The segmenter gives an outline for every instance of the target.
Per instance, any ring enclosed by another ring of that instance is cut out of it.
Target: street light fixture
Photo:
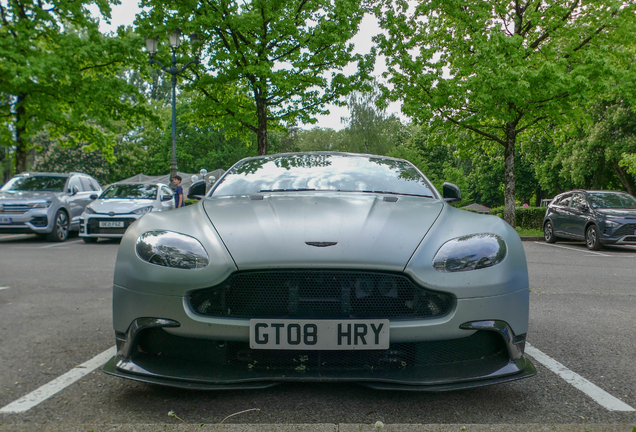
[[[198,53],[196,55],[195,60],[188,62],[182,68],[177,68],[176,51],[180,45],[181,33],[181,29],[177,28],[169,35],[169,43],[172,54],[171,61],[172,67],[165,67],[161,62],[154,60],[154,56],[158,51],[158,37],[146,38],[146,48],[149,55],[148,63],[159,65],[162,70],[172,76],[171,80],[172,86],[172,147],[170,169],[170,180],[172,181],[177,174],[176,143],[176,92],[177,76],[186,70],[192,64],[200,64]],[[196,45],[200,40],[196,34],[192,32],[190,39],[191,44]]]

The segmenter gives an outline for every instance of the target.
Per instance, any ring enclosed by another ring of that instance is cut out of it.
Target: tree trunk
[[[267,107],[263,98],[258,98],[256,102],[257,106],[258,127],[257,132],[257,143],[258,155],[267,155],[268,151],[267,132]]]
[[[633,196],[634,194],[634,186],[629,176],[617,162],[613,162],[612,164],[614,171],[622,185],[626,188],[628,193]]]
[[[16,100],[15,125],[16,147],[15,162],[16,174],[23,172],[27,170],[28,143],[26,140],[26,112],[23,105],[25,95],[18,95]]]
[[[516,125],[508,121],[506,133],[505,158],[505,197],[504,220],[514,228],[516,225],[516,220],[515,201],[516,197],[515,190],[515,155],[516,133]]]

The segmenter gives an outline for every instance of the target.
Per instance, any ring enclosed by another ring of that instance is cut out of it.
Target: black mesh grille
[[[236,273],[223,283],[217,286],[193,292],[189,297],[191,309],[196,313],[208,316],[222,316],[252,318],[312,318],[323,319],[346,318],[372,318],[405,319],[438,317],[447,314],[453,306],[454,298],[449,295],[428,290],[416,285],[407,276],[389,273],[354,271],[318,271],[299,270],[295,271],[279,271]]]
[[[611,237],[621,237],[629,235],[632,236],[635,234],[636,228],[636,224],[627,224],[622,226],[611,235]]]
[[[172,335],[161,329],[149,329],[141,333],[133,358],[160,358],[166,361],[183,361],[230,366],[243,369],[272,371],[278,369],[302,371],[351,370],[371,370],[402,369],[415,366],[449,365],[476,360],[485,360],[497,357],[508,357],[504,341],[497,333],[489,331],[478,331],[468,337],[450,340],[391,344],[389,350],[325,351],[251,350],[247,342],[230,342],[185,338]]]
[[[90,218],[87,225],[87,234],[123,234],[126,230],[136,219],[132,218],[106,218],[102,219],[98,218]],[[99,221],[118,222],[124,222],[124,228],[99,228]]]

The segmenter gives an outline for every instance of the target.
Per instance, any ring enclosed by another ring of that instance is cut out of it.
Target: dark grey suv
[[[545,242],[553,243],[560,239],[584,240],[588,248],[592,250],[598,250],[605,244],[628,245],[636,245],[636,198],[624,192],[608,191],[573,190],[556,196],[549,205],[543,223]]]
[[[98,182],[92,177],[82,173],[73,172],[65,174],[51,173],[24,172],[12,177],[0,190],[0,233],[34,233],[45,237],[50,241],[66,241],[70,230],[79,230],[79,218],[88,204],[98,197],[102,190]]]

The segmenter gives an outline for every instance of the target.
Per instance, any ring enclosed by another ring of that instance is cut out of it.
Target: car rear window
[[[311,154],[273,156],[247,160],[231,169],[213,191],[212,196],[224,196],[252,194],[262,192],[328,191],[386,193],[434,197],[430,184],[412,164],[402,160],[355,155]]]

